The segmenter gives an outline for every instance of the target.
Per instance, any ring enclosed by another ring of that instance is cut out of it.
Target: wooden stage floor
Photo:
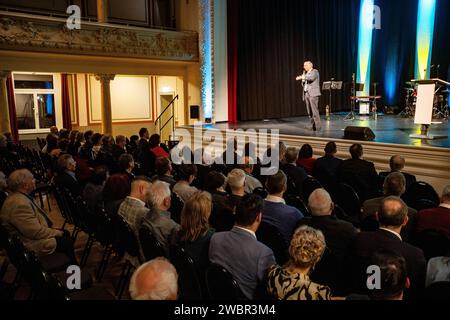
[[[322,115],[322,129],[319,133],[308,130],[309,118],[305,117],[271,120],[241,122],[236,125],[230,125],[227,123],[220,123],[213,125],[206,125],[205,128],[226,129],[253,129],[257,130],[262,129],[279,129],[281,135],[304,136],[311,137],[335,139],[344,139],[344,131],[347,126],[356,126],[369,127],[376,135],[374,142],[385,144],[395,144],[413,146],[418,147],[422,146],[446,148],[450,148],[450,126],[448,120],[435,120],[441,122],[431,125],[429,134],[442,136],[446,136],[446,138],[431,140],[410,139],[410,134],[420,133],[420,125],[414,125],[414,119],[404,118],[393,115],[379,115],[376,121],[370,117],[366,117],[356,116],[356,119],[352,121],[344,121],[346,113],[333,114],[330,121],[326,121]]]

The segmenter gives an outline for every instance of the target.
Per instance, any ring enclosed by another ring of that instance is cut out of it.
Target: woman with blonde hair
[[[212,235],[214,234],[215,230],[209,226],[209,220],[212,208],[212,202],[211,195],[207,192],[197,192],[186,202],[181,214],[181,229],[178,233],[173,241],[185,249],[186,253],[190,256],[198,267],[205,270],[209,262],[208,254],[209,244]]]
[[[274,266],[269,269],[268,277],[267,290],[269,295],[279,300],[331,300],[331,292],[329,287],[312,282],[309,277],[315,266],[320,260],[326,248],[325,238],[322,232],[307,226],[303,226],[297,229],[293,237],[289,248],[290,260],[284,267]]]

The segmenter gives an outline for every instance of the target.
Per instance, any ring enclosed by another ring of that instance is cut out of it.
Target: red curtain
[[[18,127],[16,110],[15,103],[14,88],[13,84],[12,77],[8,77],[7,80],[7,86],[8,104],[10,121],[11,133],[15,143],[19,141]]]
[[[238,18],[239,0],[228,0],[227,3],[228,37],[228,115],[229,123],[233,124],[237,123],[237,94],[238,50]]]
[[[67,129],[68,130],[72,130],[72,125],[70,107],[70,99],[68,75],[67,74],[63,74],[61,75],[62,87],[61,85],[62,91],[62,108],[63,124],[63,128]]]

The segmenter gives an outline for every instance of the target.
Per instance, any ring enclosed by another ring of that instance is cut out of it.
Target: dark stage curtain
[[[62,87],[62,108],[63,128],[64,128],[68,130],[72,130],[72,125],[70,109],[69,85],[68,76],[70,75],[64,74],[61,75]]]
[[[377,83],[376,94],[383,96],[380,104],[391,106],[404,106],[404,100],[406,96],[405,83],[414,78],[415,66],[416,34],[417,26],[418,0],[375,0],[375,5],[379,6],[381,10],[381,30],[374,30],[373,34],[372,57],[372,84]],[[374,94],[373,84],[371,88],[371,93]]]
[[[305,60],[311,60],[320,72],[322,82],[332,78],[345,81],[347,84],[342,92],[333,94],[333,111],[347,109],[352,75],[356,70],[358,26],[360,0],[326,0],[314,1],[292,0],[246,0],[239,2],[238,12],[229,14],[238,14],[239,33],[238,50],[238,88],[237,107],[239,120],[256,120],[307,115],[306,108],[301,99],[301,84],[295,81],[296,76],[300,74]],[[325,93],[321,100],[322,114],[329,97]]]
[[[17,117],[15,104],[14,87],[11,75],[10,77],[7,78],[7,87],[8,101],[8,105],[10,121],[11,133],[13,138],[15,142],[19,142],[19,137],[18,128]]]
[[[439,78],[450,81],[450,0],[437,0],[435,30],[433,51],[432,60],[432,64],[440,65],[439,72]],[[437,69],[433,69],[431,75],[433,78],[437,76]]]

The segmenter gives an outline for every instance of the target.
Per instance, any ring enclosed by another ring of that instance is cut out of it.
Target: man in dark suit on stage
[[[411,293],[419,293],[424,287],[425,283],[426,265],[426,261],[422,250],[403,241],[400,235],[402,228],[404,228],[408,222],[408,212],[406,204],[399,197],[388,197],[383,200],[379,214],[378,213],[380,228],[377,232],[363,232],[358,235],[350,250],[349,261],[351,266],[348,271],[354,285],[357,284],[355,288],[363,289],[365,281],[359,281],[367,276],[366,269],[370,262],[370,257],[376,252],[380,250],[389,250],[405,258],[409,277],[411,281]]]
[[[321,124],[319,108],[319,97],[321,96],[320,83],[320,75],[318,70],[314,69],[312,62],[306,61],[304,64],[304,73],[296,78],[297,81],[302,81],[303,91],[303,101],[305,101],[307,108],[308,114],[311,120],[312,130],[314,131],[321,130]]]

